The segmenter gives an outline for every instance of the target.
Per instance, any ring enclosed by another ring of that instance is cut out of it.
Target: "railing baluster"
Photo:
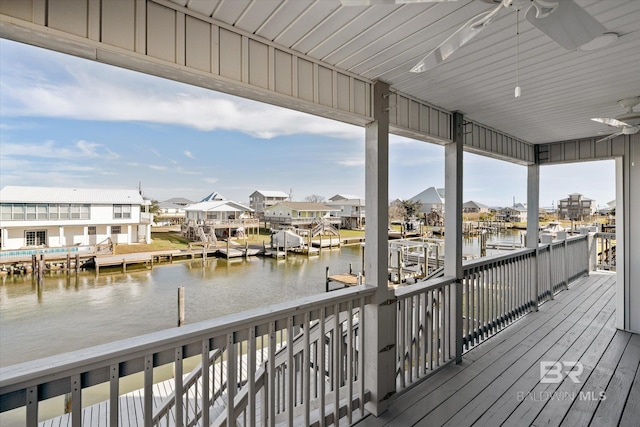
[[[286,407],[288,418],[288,425],[293,426],[294,394],[294,380],[297,375],[294,364],[295,363],[293,355],[293,316],[289,316],[287,320],[287,360],[286,364],[288,373],[287,381],[287,386],[286,391],[287,397],[286,402]]]
[[[365,329],[365,317],[364,313],[365,309],[365,302],[364,298],[360,298],[359,308],[358,339],[359,346],[358,347],[358,378],[360,386],[359,394],[360,410],[360,416],[364,418],[364,400],[365,392],[364,369],[364,338],[366,330]]]
[[[276,338],[275,321],[269,322],[269,328],[268,361],[267,360],[268,368],[268,408],[264,408],[263,410],[268,412],[268,422],[270,426],[275,427],[275,421],[276,409],[275,405],[276,401],[275,378],[275,356]]]
[[[109,372],[110,381],[109,382],[110,393],[109,404],[109,425],[112,427],[116,427],[120,424],[118,423],[119,411],[119,364],[110,365]]]
[[[175,417],[176,427],[180,427],[183,426],[184,415],[183,394],[183,375],[182,352],[182,347],[177,347],[175,350],[174,367],[175,365],[175,386],[174,391],[175,397]]]
[[[398,327],[398,337],[400,341],[399,345],[397,345],[398,361],[398,366],[401,372],[400,379],[401,388],[404,389],[406,386],[406,378],[404,366],[405,365],[406,343],[406,318],[407,300],[405,299],[400,302],[400,310],[399,314],[400,320]]]
[[[303,380],[303,387],[304,421],[304,425],[306,426],[310,425],[310,369],[311,349],[309,332],[310,318],[310,313],[306,312],[304,316],[303,332],[304,336],[303,362],[302,367],[304,373]]]
[[[34,386],[26,388],[26,427],[36,427],[38,424],[38,386]]]
[[[326,312],[324,307],[320,308],[319,321],[319,349],[321,374],[319,378],[320,385],[319,426],[323,427],[326,425],[325,420],[325,396],[326,392],[325,387],[326,365],[326,357],[325,353],[326,341],[325,332]]]
[[[145,355],[144,362],[144,408],[143,412],[144,416],[144,423],[145,427],[152,427],[153,407],[153,354]]]
[[[333,392],[334,414],[334,425],[339,427],[339,403],[340,395],[339,391],[341,382],[341,354],[340,349],[342,342],[342,338],[341,327],[339,319],[340,313],[340,304],[336,304],[334,307],[333,343]]]
[[[80,427],[82,424],[82,400],[81,375],[77,374],[71,376],[70,380],[71,384],[72,413],[72,427]]]
[[[347,370],[346,374],[347,382],[347,415],[348,425],[352,425],[352,411],[353,389],[353,302],[350,300],[347,305],[347,326],[346,330],[347,336]],[[309,425],[308,423],[304,425]]]
[[[427,366],[428,360],[427,361],[428,356],[427,341],[428,331],[427,327],[428,309],[428,296],[426,292],[422,292],[418,297],[419,304],[421,309],[420,310],[422,333],[420,336],[420,356],[421,354],[420,372],[422,376],[426,375]]]
[[[251,326],[248,331],[247,354],[247,369],[248,391],[248,421],[250,427],[255,427],[256,423],[256,386],[255,388],[256,360],[256,330],[255,326]],[[203,425],[207,426],[210,424],[205,424]]]
[[[205,339],[202,343],[201,364],[202,373],[201,376],[201,397],[202,419],[202,425],[207,426],[210,424],[209,413],[209,402],[210,398],[209,387],[210,379],[209,372],[210,366],[209,357],[210,349],[209,340]]]
[[[237,384],[236,361],[234,333],[229,333],[226,340],[227,346],[227,425],[236,425],[235,406],[234,402],[235,398]]]

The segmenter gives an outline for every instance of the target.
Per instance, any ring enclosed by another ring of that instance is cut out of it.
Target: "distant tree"
[[[312,194],[312,195],[305,197],[305,201],[310,202],[319,203],[323,203],[325,202],[325,198],[323,196],[315,195],[317,194]]]
[[[148,209],[149,213],[156,214],[158,214],[160,210],[159,206],[159,202],[156,200],[151,200],[151,204],[150,204]]]
[[[400,200],[396,199],[390,203],[388,211],[389,220],[389,224],[390,223],[395,220],[399,220],[403,218],[404,214],[404,210],[401,204]]]
[[[422,206],[422,202],[418,200],[417,201],[405,200],[401,200],[400,205],[404,212],[404,219],[407,220],[412,217],[417,216],[420,212]]]

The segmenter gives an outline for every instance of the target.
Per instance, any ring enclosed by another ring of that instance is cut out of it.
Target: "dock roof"
[[[99,189],[77,188],[49,187],[21,186],[5,186],[0,191],[0,201],[4,203],[75,203],[108,204],[127,204],[140,205],[144,204],[144,200],[137,190],[121,189]]]

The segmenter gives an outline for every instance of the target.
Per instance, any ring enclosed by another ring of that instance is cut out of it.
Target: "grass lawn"
[[[152,244],[114,245],[114,254],[124,254],[149,252],[178,249],[187,249],[189,245],[190,241],[179,234],[179,233],[167,231],[168,232],[152,232],[151,236],[152,240]],[[270,242],[270,234],[269,230],[261,228],[259,235],[251,235],[246,238],[249,245],[262,245],[263,241],[268,246]],[[340,230],[340,236],[344,238],[364,237],[364,230]],[[245,241],[242,237],[233,239],[236,244],[243,245]],[[218,245],[221,247],[225,245],[224,240],[219,240]]]
[[[151,236],[152,240],[152,244],[114,245],[114,254],[123,254],[147,252],[159,251],[175,249],[187,249],[189,242],[190,241],[176,233],[170,232],[152,232]]]

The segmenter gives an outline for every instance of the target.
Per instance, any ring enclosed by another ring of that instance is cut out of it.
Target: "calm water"
[[[323,250],[320,256],[291,256],[286,260],[257,257],[229,261],[211,258],[204,264],[199,260],[156,266],[152,270],[106,273],[96,277],[92,271],[66,277],[65,272],[45,276],[43,290],[39,295],[30,276],[2,277],[0,288],[0,367],[174,327],[177,321],[177,287],[185,286],[185,322],[191,323],[325,292],[325,267],[330,266],[330,274],[347,272],[352,262],[354,271],[360,271],[362,262],[360,246],[349,246],[339,249]],[[479,255],[478,238],[465,239],[463,253]],[[518,233],[491,235],[489,241],[521,241]]]
[[[133,272],[94,275],[91,271],[68,277],[63,273],[45,276],[43,290],[39,296],[30,276],[2,277],[0,288],[0,367],[173,327],[177,321],[177,287],[185,286],[185,322],[192,323],[246,310],[325,292],[325,268],[329,265],[331,274],[347,272],[351,262],[356,272],[361,266],[361,251],[359,245],[325,251],[319,256],[291,256],[286,260],[255,257],[228,261],[209,257],[204,266],[201,260],[162,265],[149,270]]]

